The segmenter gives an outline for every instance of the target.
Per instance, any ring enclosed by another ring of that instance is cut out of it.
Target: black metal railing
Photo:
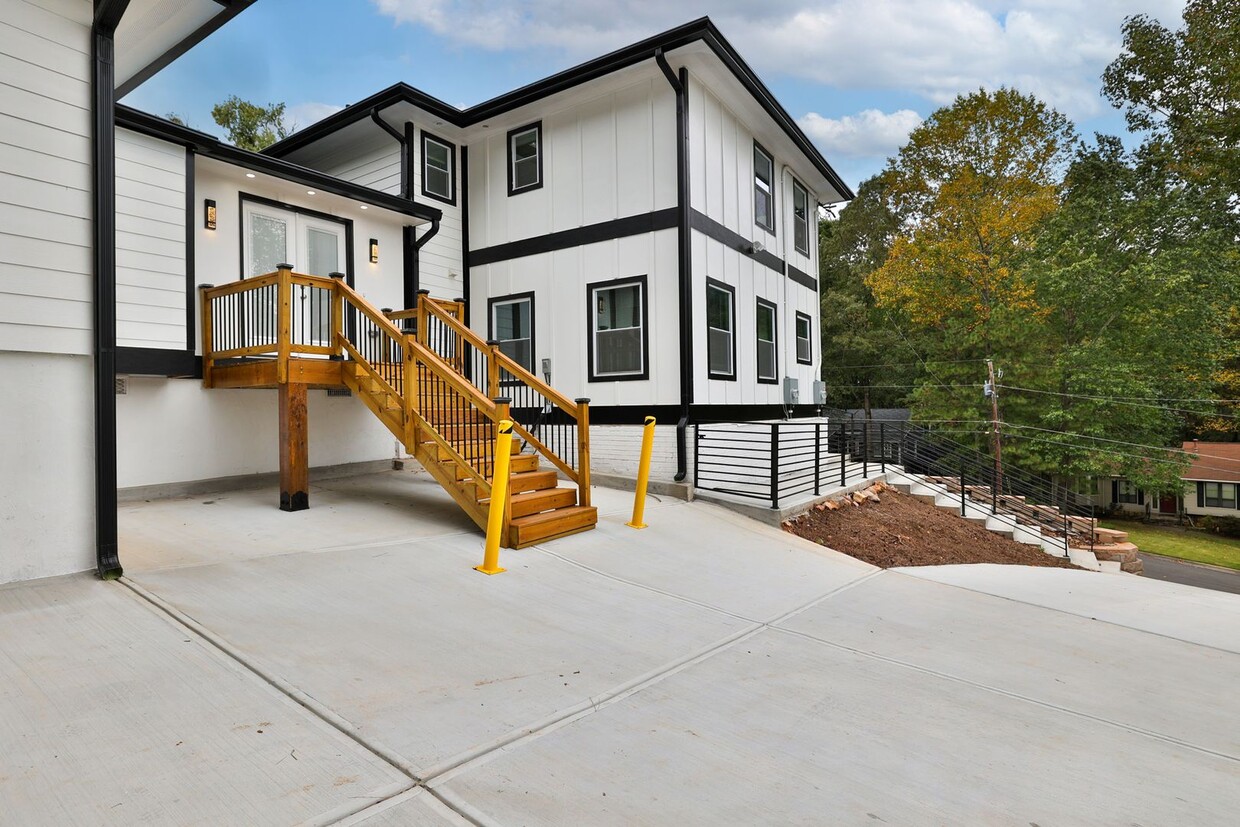
[[[992,456],[914,423],[861,421],[828,417],[827,421],[816,420],[751,423],[703,423],[695,426],[694,487],[768,503],[773,508],[846,487],[853,482],[888,473],[917,475],[944,496],[958,501],[962,515],[986,516],[1030,537],[1052,537],[1062,542],[1065,554],[1070,546],[1093,548],[1095,526],[1092,498],[1058,482],[1010,466],[1000,469]]]

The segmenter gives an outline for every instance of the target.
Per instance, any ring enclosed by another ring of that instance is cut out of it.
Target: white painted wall
[[[124,488],[279,471],[277,392],[272,389],[204,389],[197,380],[130,377],[127,394],[118,396],[118,487]],[[392,458],[396,440],[357,398],[329,397],[324,390],[309,390],[308,394],[309,458],[312,467]]]
[[[421,127],[416,129],[415,143],[410,156],[414,167],[414,199],[442,211],[443,215],[438,232],[419,252],[419,278],[421,288],[429,290],[434,297],[452,299],[460,297],[463,291],[461,190],[459,178],[461,149],[457,147],[455,179],[457,197],[455,206],[421,194],[422,173]],[[318,166],[327,174],[390,194],[400,194],[400,174],[399,148],[393,139],[385,135],[379,143],[358,144],[347,156],[336,155],[327,163]],[[429,225],[418,230],[419,237],[428,231]]]
[[[90,27],[93,5],[85,0],[6,0],[0,23],[0,350],[90,355],[91,351],[91,314]]]
[[[472,250],[676,206],[675,100],[669,86],[653,66],[635,75],[635,82],[619,90],[541,114],[543,137],[543,187],[508,196],[507,189],[507,129],[496,129],[483,140],[470,142],[470,245]]]
[[[675,228],[472,268],[471,327],[486,336],[488,321],[487,298],[533,291],[535,295],[535,367],[543,357],[552,359],[552,386],[570,398],[590,397],[594,406],[676,404],[679,400],[678,335],[677,236]],[[618,278],[647,274],[649,326],[648,347],[649,379],[633,381],[588,382],[586,285]]]
[[[55,575],[94,568],[94,504],[93,373],[91,359],[77,356],[0,351],[0,377],[20,382],[21,391],[0,394],[0,423],[4,423],[0,444],[0,583]]]
[[[6,0],[0,19],[0,380],[10,389],[0,401],[0,583],[86,570],[94,566],[94,439],[91,300],[92,290],[90,59],[91,3],[86,0]]]
[[[692,232],[696,404],[777,404],[783,401],[782,378],[788,376],[799,379],[802,405],[812,404],[812,382],[820,376],[820,315],[817,292],[791,280],[741,253],[697,231]],[[754,222],[753,130],[711,91],[691,76],[689,96],[690,122],[690,175],[692,207],[746,239],[762,243],[767,251],[817,278],[817,197],[808,187],[811,209],[807,256],[796,251],[793,237],[792,174],[784,166],[787,160],[774,154],[776,219],[774,234]],[[733,381],[708,378],[705,313],[706,279],[710,277],[736,288],[736,345],[737,378]],[[769,385],[756,382],[756,299],[760,297],[779,307],[777,334],[778,370],[781,384]],[[795,315],[798,310],[811,318],[811,365],[801,365],[796,362]],[[759,142],[772,153],[771,142]]]
[[[121,347],[140,347],[185,350],[186,336],[185,151],[182,147],[124,129],[116,129],[117,246],[116,290],[117,344]]]

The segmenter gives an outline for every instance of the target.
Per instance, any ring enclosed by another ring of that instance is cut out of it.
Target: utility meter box
[[[817,406],[823,406],[827,404],[827,397],[826,382],[819,380],[813,381],[813,390],[814,404]]]
[[[793,405],[802,404],[799,395],[799,379],[792,377],[785,377],[783,381],[784,396],[783,400],[785,405]]]

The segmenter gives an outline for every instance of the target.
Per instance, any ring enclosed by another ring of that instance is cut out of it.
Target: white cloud
[[[285,112],[283,120],[285,127],[291,131],[303,129],[344,108],[339,105],[317,102],[303,102],[298,104],[287,106]]]
[[[812,112],[798,119],[798,124],[830,158],[838,156],[875,158],[894,155],[907,139],[910,132],[920,124],[923,119],[915,112],[906,108],[888,114],[876,109],[867,109],[859,113],[839,118],[828,118]]]
[[[1178,27],[1184,0],[838,0],[713,0],[686,0],[680,3],[604,0],[373,0],[379,11],[400,23],[422,26],[450,40],[486,50],[551,50],[569,59],[589,58],[707,13],[759,73],[782,73],[846,89],[897,90],[917,94],[937,105],[980,86],[1010,85],[1040,96],[1075,118],[1091,117],[1105,106],[1098,96],[1101,69],[1120,52],[1122,19],[1133,14],[1150,14],[1173,28]]]

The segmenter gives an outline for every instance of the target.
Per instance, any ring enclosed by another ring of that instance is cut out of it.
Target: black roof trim
[[[214,0],[224,8],[204,24],[171,47],[150,64],[142,69],[117,88],[116,95],[118,100],[128,94],[156,74],[253,4],[257,0]]]
[[[242,149],[223,142],[208,134],[121,104],[116,104],[116,125],[190,148],[202,156],[215,159],[305,185],[312,188],[427,221],[436,221],[442,219],[442,211],[430,206],[348,182],[284,160]]]
[[[707,16],[690,22],[466,109],[461,110],[404,83],[398,83],[344,109],[268,147],[264,154],[280,157],[308,145],[332,132],[368,117],[372,109],[381,110],[402,101],[424,109],[461,129],[557,93],[653,58],[658,50],[669,51],[700,40],[708,46],[818,170],[847,201],[855,197],[852,192],[773,95]]]

